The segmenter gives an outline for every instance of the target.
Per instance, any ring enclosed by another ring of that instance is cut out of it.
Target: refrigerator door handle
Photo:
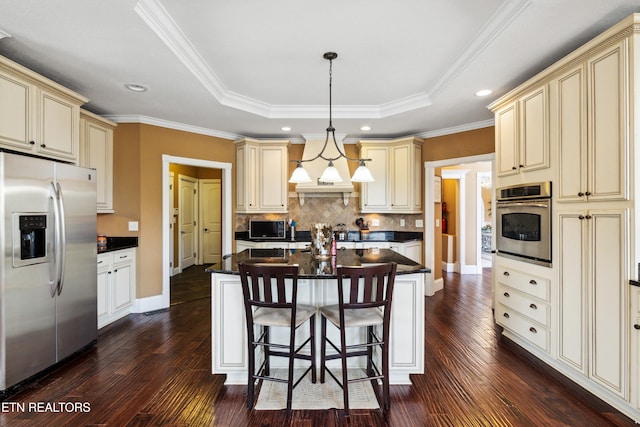
[[[64,281],[64,273],[66,250],[66,232],[65,219],[64,198],[62,188],[60,183],[56,183],[58,199],[58,213],[57,222],[59,225],[59,240],[60,248],[59,257],[60,261],[59,268],[58,290],[57,292],[59,296],[62,292]]]
[[[55,297],[59,286],[60,259],[60,247],[59,238],[60,234],[58,217],[59,219],[59,209],[57,188],[54,182],[50,182],[49,191],[50,189],[50,197],[53,201],[53,214],[54,218],[53,224],[54,228],[53,239],[53,265],[54,263],[53,280],[51,283],[51,297]]]

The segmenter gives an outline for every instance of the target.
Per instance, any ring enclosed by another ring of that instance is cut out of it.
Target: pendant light
[[[288,182],[295,183],[302,183],[313,182],[308,173],[304,168],[302,163],[312,161],[321,158],[327,161],[328,165],[320,177],[320,181],[325,182],[342,182],[343,180],[338,171],[334,166],[333,161],[343,157],[349,161],[355,161],[359,163],[358,167],[351,178],[352,182],[370,182],[374,181],[372,174],[366,166],[365,162],[372,159],[354,158],[350,158],[340,149],[335,137],[335,129],[332,125],[332,61],[337,58],[337,53],[333,52],[325,52],[323,58],[329,60],[329,125],[326,130],[326,136],[324,144],[319,154],[310,159],[290,160],[295,163],[296,161],[297,165]],[[327,157],[324,153],[329,141],[330,136],[334,144],[339,155],[336,157]]]

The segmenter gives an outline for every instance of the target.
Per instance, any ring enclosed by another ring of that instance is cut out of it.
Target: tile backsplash
[[[296,221],[298,230],[309,230],[312,223],[328,223],[335,227],[335,225],[343,222],[348,230],[359,230],[355,222],[361,216],[369,226],[370,230],[399,231],[424,231],[422,227],[415,227],[415,221],[424,219],[422,214],[360,214],[360,201],[358,197],[351,197],[347,206],[345,206],[341,193],[333,195],[313,196],[305,198],[304,206],[301,206],[297,194],[291,193],[288,200],[289,214],[236,214],[236,231],[248,231],[249,219],[284,220],[292,219]],[[372,226],[373,219],[379,220],[379,226]],[[405,226],[400,225],[402,218],[405,222]]]

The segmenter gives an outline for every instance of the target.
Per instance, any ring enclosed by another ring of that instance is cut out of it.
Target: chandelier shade
[[[329,125],[326,130],[326,136],[324,144],[321,150],[315,157],[307,159],[292,160],[290,161],[298,163],[289,180],[290,183],[307,183],[312,181],[312,179],[304,168],[303,163],[313,161],[320,158],[328,162],[327,167],[319,178],[319,181],[329,183],[342,182],[343,180],[338,171],[334,166],[333,161],[341,158],[351,161],[358,162],[359,165],[351,178],[351,182],[371,182],[375,180],[366,165],[365,161],[371,161],[371,159],[355,158],[348,157],[340,148],[336,140],[335,133],[335,129],[332,124],[332,61],[337,58],[337,53],[333,52],[327,52],[322,56],[329,61]],[[330,137],[338,153],[337,157],[332,157],[325,154]]]

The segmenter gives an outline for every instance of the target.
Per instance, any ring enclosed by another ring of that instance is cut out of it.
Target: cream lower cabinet
[[[629,315],[627,261],[629,257],[628,242],[628,213],[626,209],[597,209],[582,211],[560,211],[558,219],[559,251],[558,313],[558,359],[616,395],[627,399],[629,383],[628,346],[629,328],[627,320]]]
[[[547,353],[551,350],[552,331],[551,324],[550,287],[552,270],[548,268],[511,260],[495,256],[495,322],[505,328],[504,334],[511,337],[515,335],[529,344]]]
[[[625,39],[595,54],[586,61],[568,70],[551,82],[557,95],[557,104],[556,113],[559,163],[557,192],[558,202],[623,200],[628,199],[629,155],[629,131],[624,124],[628,122],[629,100],[627,52],[629,41]]]
[[[262,141],[246,138],[235,142],[236,152],[236,213],[286,213],[288,209],[288,169],[289,165],[288,154],[289,141],[282,140],[276,141],[269,140]]]
[[[0,125],[0,146],[17,151],[71,162],[77,164],[79,159],[79,121],[80,107],[87,99],[3,57],[0,57]]]
[[[636,409],[640,409],[640,286],[630,286],[631,311],[631,322],[632,326],[631,335],[632,350],[631,355],[631,370],[632,386],[631,390],[632,394],[632,401],[635,405]]]
[[[92,168],[96,170],[97,180],[97,213],[113,213],[113,130],[116,124],[90,112],[82,110],[80,118],[80,166]]]
[[[135,248],[130,248],[111,252],[99,254],[97,260],[98,267],[97,271],[98,277],[98,328],[101,328],[114,321],[126,316],[130,313],[130,307],[133,303],[135,296],[136,279],[135,256]]]

